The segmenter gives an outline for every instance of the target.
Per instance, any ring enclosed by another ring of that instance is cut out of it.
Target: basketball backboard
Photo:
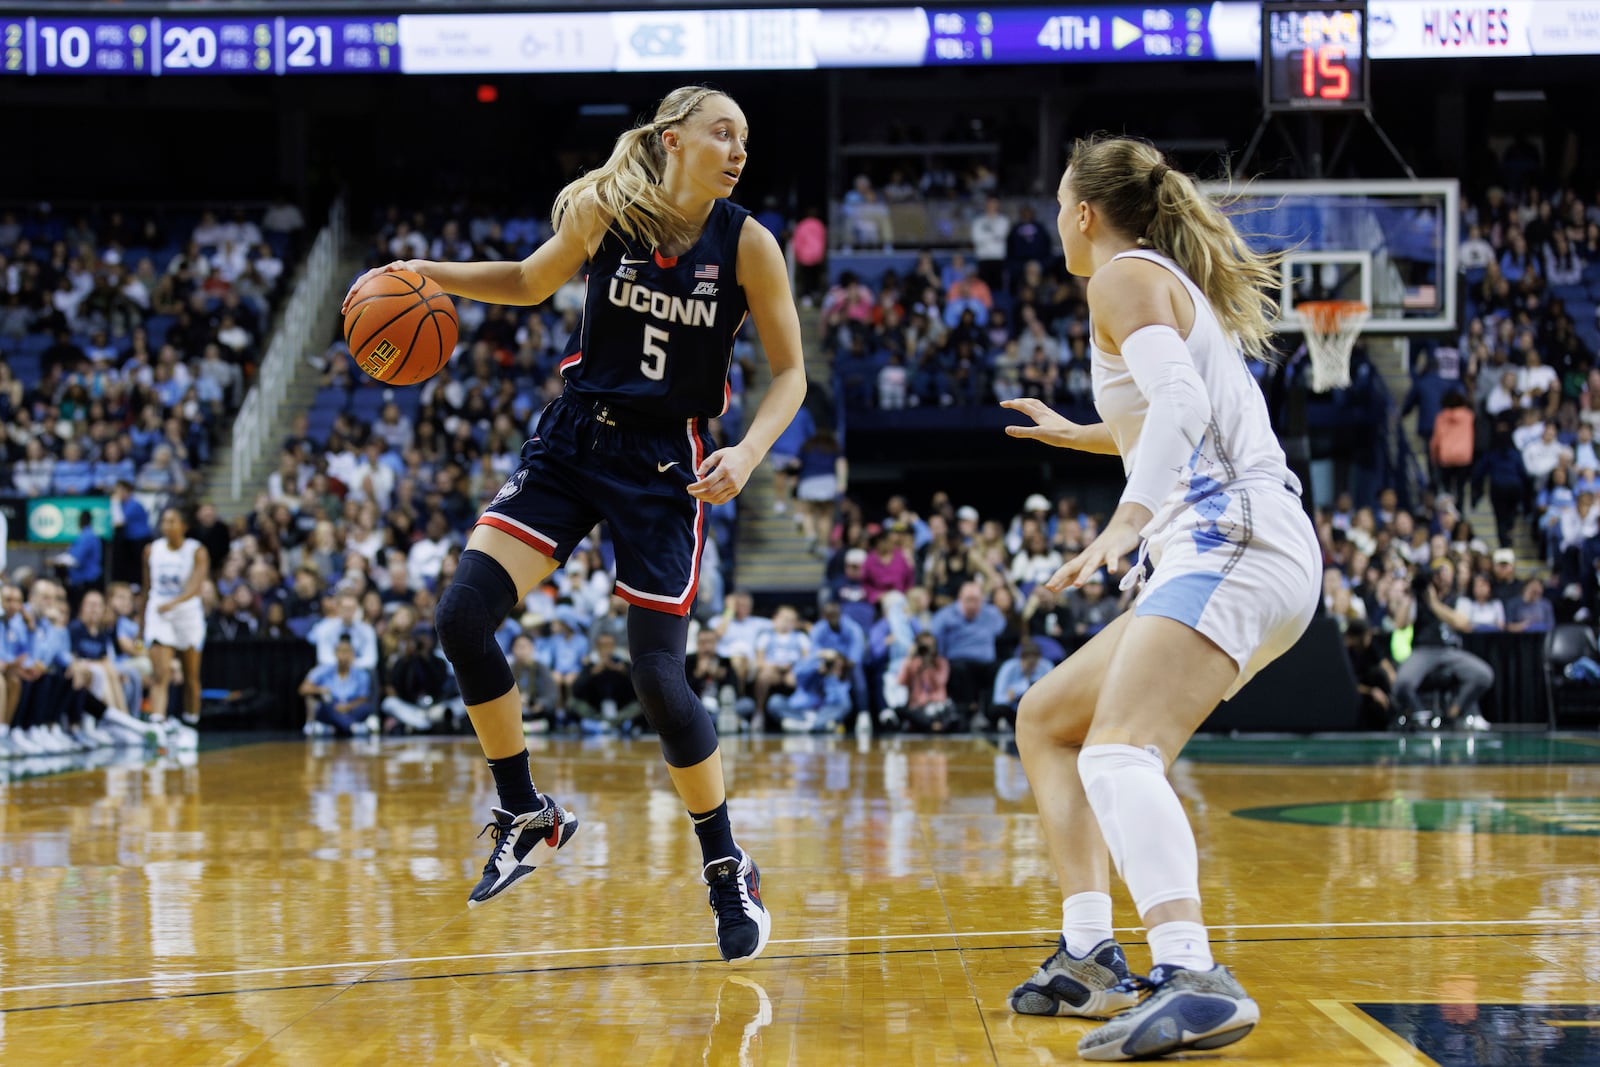
[[[1279,330],[1302,333],[1303,323],[1295,307],[1305,300],[1359,300],[1372,309],[1364,333],[1444,332],[1457,330],[1457,255],[1459,243],[1459,185],[1454,179],[1362,181],[1265,181],[1249,183],[1205,183],[1203,189],[1216,199],[1254,249],[1283,253]]]

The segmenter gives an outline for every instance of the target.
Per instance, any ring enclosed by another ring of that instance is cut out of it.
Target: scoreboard
[[[411,15],[376,7],[371,15],[272,14],[272,9],[228,16],[75,17],[43,3],[0,13],[0,77],[70,75],[141,76],[364,73],[443,74],[750,70],[1131,62],[1260,61],[1271,106],[1284,109],[1360,107],[1368,80],[1367,59],[1600,54],[1600,0],[1497,0],[1493,4],[1414,0],[1198,0],[1188,3],[1128,3],[1111,1],[1070,6],[783,8],[474,13],[434,10]]]
[[[77,18],[0,16],[0,73],[31,75],[83,75],[302,74],[400,71],[397,18],[308,17],[171,18]]]
[[[1203,3],[1097,4],[1085,7],[802,8],[471,14],[292,15],[102,18],[34,14],[0,15],[0,75],[125,75],[395,73],[487,73],[666,70],[808,69],[859,66],[918,66],[1252,59],[1258,8],[1252,0],[1209,0]]]

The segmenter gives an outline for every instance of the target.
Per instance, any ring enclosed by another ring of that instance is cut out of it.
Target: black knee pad
[[[517,602],[515,585],[506,570],[489,554],[470,549],[462,553],[454,578],[441,595],[435,610],[435,621],[441,649],[454,667],[462,698],[467,705],[481,705],[504,695],[514,687],[514,679],[507,660],[495,640],[495,632]]]
[[[659,736],[665,760],[670,766],[682,768],[694,766],[709,757],[717,748],[717,736],[709,713],[688,685],[683,658],[664,651],[653,651],[639,657],[633,662],[632,675],[636,694],[648,720]]]

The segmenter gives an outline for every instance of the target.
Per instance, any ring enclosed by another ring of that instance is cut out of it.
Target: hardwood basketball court
[[[1015,756],[985,739],[805,739],[733,740],[726,749],[736,834],[760,864],[775,933],[764,957],[736,971],[717,960],[693,836],[652,741],[534,741],[535,781],[579,814],[583,828],[555,862],[495,904],[469,913],[464,899],[488,851],[476,834],[494,798],[491,778],[471,739],[362,742],[249,741],[188,756],[26,777],[54,766],[10,760],[0,808],[0,1062],[7,1064],[572,1064],[1027,1065],[1076,1062],[1075,1043],[1090,1024],[1010,1015],[1004,997],[1052,949],[1059,913],[1025,779]],[[1204,900],[1218,959],[1232,966],[1262,1006],[1263,1025],[1243,1043],[1193,1059],[1240,1064],[1600,1064],[1600,737],[1497,734],[1488,737],[1196,740],[1173,777],[1198,827]],[[1142,930],[1121,933],[1135,969],[1149,966]],[[1118,926],[1136,922],[1119,888]]]

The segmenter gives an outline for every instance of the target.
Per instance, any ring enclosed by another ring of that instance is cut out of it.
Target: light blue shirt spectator
[[[318,665],[332,666],[336,661],[336,650],[340,637],[348,633],[355,656],[355,665],[365,670],[376,669],[378,657],[378,646],[374,629],[365,621],[355,618],[353,597],[347,619],[341,605],[341,616],[325,618],[316,623],[307,634],[308,640],[316,647]]]
[[[18,612],[3,620],[0,626],[0,662],[12,663],[20,657],[27,661],[32,655],[32,634],[22,613]]]
[[[65,668],[72,662],[70,636],[66,628],[57,626],[46,619],[40,618],[35,620],[35,625],[31,635],[30,656],[32,660],[49,668]]]
[[[125,459],[109,462],[103,460],[94,463],[92,476],[93,486],[98,492],[109,494],[119,480],[131,483],[136,479],[137,469],[131,459]]]
[[[62,459],[55,464],[52,476],[52,490],[58,496],[81,496],[90,494],[94,486],[94,476],[93,463],[80,459]]]
[[[973,582],[963,586],[957,601],[942,608],[934,615],[932,629],[938,640],[940,654],[950,661],[965,660],[992,663],[996,661],[996,638],[1005,631],[1006,623],[1003,614],[993,605],[982,601],[979,589]]]
[[[954,329],[959,323],[963,312],[967,310],[973,311],[977,327],[987,326],[989,312],[989,308],[976,298],[956,298],[948,301],[943,312],[943,319],[947,327]]]
[[[147,461],[153,453],[155,446],[161,441],[162,431],[160,427],[149,429],[137,425],[130,428],[128,432],[133,452],[132,458],[136,461],[141,462]]]
[[[853,706],[852,686],[849,679],[839,677],[827,668],[823,661],[815,656],[808,656],[795,665],[796,690],[788,695],[782,707],[785,718],[791,713],[818,710],[825,712],[817,725],[825,725],[843,719]]]
[[[172,378],[155,383],[154,390],[163,407],[170,410],[179,406],[187,389],[185,384]]]
[[[368,670],[353,665],[348,673],[342,676],[336,663],[315,665],[306,677],[313,684],[327,688],[331,694],[330,700],[335,704],[344,704],[353,701],[365,701],[370,699],[372,694],[372,681]]]
[[[194,385],[197,400],[219,409],[223,404],[225,395],[222,385],[215,379],[209,376],[202,375],[195,379]]]
[[[851,664],[858,665],[865,660],[867,649],[866,635],[859,624],[839,614],[837,604],[831,604],[824,608],[824,617],[813,626],[810,632],[810,641],[813,652],[831,649],[838,652]],[[830,623],[828,616],[830,612],[834,617]]]
[[[182,491],[186,485],[178,460],[173,456],[170,447],[158,444],[152,453],[152,459],[141,467],[135,483],[139,491],[149,493],[169,493]]]
[[[514,614],[502,622],[501,626],[495,631],[495,639],[503,654],[510,656],[512,643],[516,637],[522,634],[522,627]]]
[[[796,629],[781,633],[774,627],[764,631],[757,636],[755,644],[756,652],[764,657],[764,661],[777,667],[790,668],[795,666],[811,652],[811,642],[806,632]]]
[[[1001,664],[996,677],[992,698],[994,704],[1015,707],[1028,688],[1047,675],[1055,664],[1042,656],[1034,655],[1032,665],[1025,665],[1019,654]]]
[[[583,662],[589,650],[589,643],[587,637],[580,633],[574,631],[566,634],[552,634],[542,640],[544,657],[551,670],[558,673],[577,674],[583,670]]]
[[[123,616],[116,619],[115,634],[118,641],[127,640],[139,640],[141,635],[141,627],[138,620],[130,616]],[[117,653],[116,660],[119,666],[129,663],[132,657]]]

